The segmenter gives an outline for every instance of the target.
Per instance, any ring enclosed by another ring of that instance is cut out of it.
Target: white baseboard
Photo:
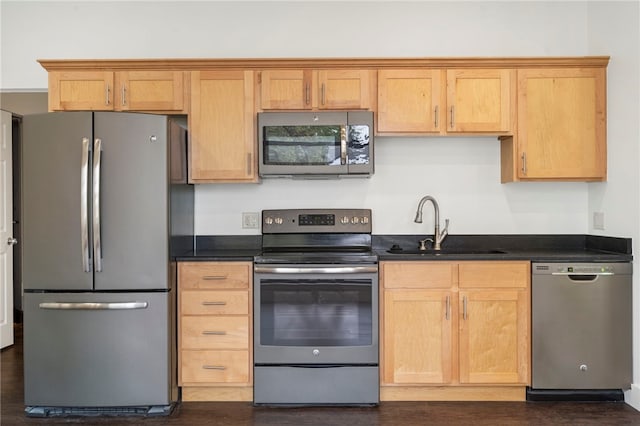
[[[630,390],[624,392],[625,402],[637,410],[640,410],[640,385],[632,384]]]

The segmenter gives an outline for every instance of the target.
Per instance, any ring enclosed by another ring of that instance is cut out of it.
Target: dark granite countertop
[[[527,260],[539,262],[628,262],[633,260],[631,239],[588,235],[449,235],[442,244],[442,251],[437,254],[431,250],[424,254],[416,253],[418,242],[425,235],[373,235],[373,252],[377,254],[380,261],[451,260]],[[186,249],[174,256],[177,261],[252,261],[253,257],[261,254],[261,235],[253,236],[200,236],[196,238],[195,249]],[[389,251],[393,245],[399,246],[402,250]]]

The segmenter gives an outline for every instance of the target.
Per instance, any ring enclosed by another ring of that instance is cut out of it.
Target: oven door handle
[[[271,266],[260,266],[256,265],[254,268],[254,272],[258,273],[277,274],[346,274],[369,273],[377,273],[378,269],[377,265],[367,266],[354,266],[320,267],[293,267]]]

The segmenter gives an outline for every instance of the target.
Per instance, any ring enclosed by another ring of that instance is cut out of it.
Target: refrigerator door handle
[[[89,254],[88,216],[88,195],[89,151],[89,144],[90,142],[88,138],[82,138],[81,172],[80,187],[81,194],[80,195],[81,203],[80,207],[81,223],[81,243],[83,272],[91,272],[91,268]]]
[[[102,272],[102,266],[101,244],[100,221],[100,180],[101,158],[101,139],[96,138],[94,142],[93,165],[93,189],[92,193],[93,209],[93,251],[95,272]]]
[[[46,302],[38,304],[40,309],[61,310],[122,310],[145,309],[148,307],[148,302],[118,302],[104,303],[82,302],[71,303],[63,302]]]

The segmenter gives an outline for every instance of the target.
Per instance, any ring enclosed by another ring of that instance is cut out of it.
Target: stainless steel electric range
[[[371,211],[363,209],[303,209],[299,210],[266,210],[262,212],[263,254],[255,258],[254,273],[254,405],[376,405],[379,401],[378,288],[378,261],[371,248]]]

